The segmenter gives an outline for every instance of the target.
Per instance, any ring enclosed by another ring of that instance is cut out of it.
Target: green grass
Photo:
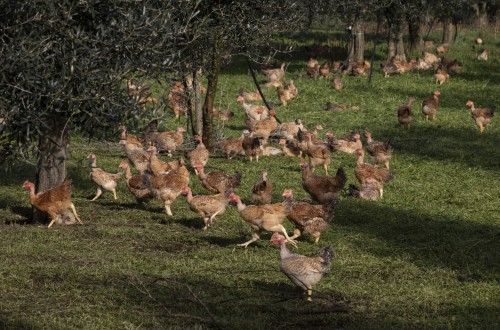
[[[479,106],[500,105],[499,41],[488,33],[484,38],[492,59],[487,62],[476,62],[471,47],[476,33],[463,31],[446,56],[463,64],[463,71],[441,87],[441,102],[436,122],[425,122],[420,115],[419,101],[429,96],[436,87],[431,72],[411,73],[386,79],[376,69],[372,85],[368,85],[366,77],[344,77],[345,90],[332,91],[327,80],[294,79],[296,73],[305,72],[305,57],[300,52],[281,58],[291,63],[286,78],[294,80],[300,95],[286,107],[278,107],[279,119],[289,122],[299,116],[310,129],[318,123],[340,135],[369,128],[378,141],[393,136],[396,144],[392,165],[397,177],[385,187],[383,201],[373,202],[353,199],[343,193],[335,218],[316,246],[307,235],[300,238],[297,253],[315,255],[321,247],[331,243],[337,254],[331,272],[316,286],[314,303],[307,304],[303,296],[278,269],[279,251],[269,242],[270,234],[262,234],[262,240],[243,250],[235,245],[250,238],[250,228],[231,205],[208,231],[202,231],[202,220],[189,210],[183,196],[173,204],[173,217],[167,218],[159,201],[154,201],[145,209],[138,208],[122,180],[119,187],[119,202],[116,207],[109,192],[95,202],[88,201],[95,192],[85,158],[89,152],[96,152],[99,166],[114,173],[124,156],[116,140],[89,143],[76,135],[72,138],[69,171],[74,181],[74,203],[85,225],[48,228],[23,224],[31,214],[27,193],[20,188],[24,179],[34,179],[34,167],[25,163],[5,170],[0,178],[0,328],[59,329],[233,328],[238,329],[291,328],[344,329],[414,328],[493,329],[499,327],[500,221],[500,118],[496,118],[481,136],[464,104],[470,98]],[[297,198],[308,198],[301,186],[298,159],[275,157],[252,163],[244,159],[230,160],[211,158],[208,168],[243,172],[243,182],[237,191],[246,201],[262,170],[267,170],[274,187],[273,200],[280,201],[283,188],[292,188]],[[220,102],[238,114],[222,128],[225,136],[238,136],[243,128],[242,111],[236,100],[239,86],[254,90],[243,61],[236,60],[224,73],[219,83]],[[397,126],[396,108],[411,96],[416,97],[414,126],[408,131]],[[350,183],[356,182],[353,171],[356,159],[354,155],[332,154],[332,168],[345,167]],[[327,100],[361,107],[358,111],[330,113],[325,110]],[[179,123],[169,113],[161,127],[168,130],[185,123],[184,117]],[[190,182],[195,194],[206,193],[195,176]],[[278,104],[274,90],[264,91],[272,102]],[[383,58],[384,47],[378,47],[377,59]]]

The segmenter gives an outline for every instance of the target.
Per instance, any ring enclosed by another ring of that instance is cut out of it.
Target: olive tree
[[[307,6],[299,2],[290,0],[243,1],[231,0],[217,0],[201,2],[197,8],[199,12],[197,19],[205,22],[204,29],[194,31],[198,36],[185,50],[183,57],[192,74],[196,77],[201,68],[207,77],[207,89],[205,99],[200,109],[202,114],[198,118],[203,122],[193,123],[193,127],[198,127],[208,148],[212,148],[214,144],[214,130],[212,122],[212,114],[217,88],[218,79],[224,58],[239,55],[249,58],[256,62],[262,61],[266,55],[274,54],[276,49],[273,45],[272,36],[279,31],[298,30],[307,23]],[[308,4],[314,6],[314,1]],[[192,116],[193,122],[196,117]]]
[[[0,67],[0,107],[3,113],[5,124],[2,141],[10,141],[3,149],[18,155],[33,149],[37,155],[36,168],[36,185],[38,191],[44,191],[60,184],[67,175],[66,166],[70,130],[74,129],[93,135],[108,131],[138,107],[133,101],[123,93],[123,80],[133,74],[145,74],[152,75],[176,68],[180,52],[197,36],[186,32],[196,30],[193,24],[203,24],[203,20],[195,22],[196,6],[184,6],[196,1],[169,1],[151,0],[137,1],[115,0],[106,1],[92,0],[22,0],[18,1],[0,0]]]

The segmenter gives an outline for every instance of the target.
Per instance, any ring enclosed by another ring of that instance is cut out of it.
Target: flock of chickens
[[[249,161],[257,160],[264,155],[278,155],[300,159],[302,188],[311,196],[311,201],[295,201],[292,189],[285,189],[282,194],[283,200],[273,204],[272,195],[273,186],[267,172],[263,172],[260,181],[255,184],[249,195],[253,205],[245,205],[235,191],[243,179],[240,173],[229,174],[222,171],[206,172],[205,168],[213,155],[205,146],[200,136],[195,136],[196,147],[185,151],[184,155],[192,168],[190,172],[183,157],[168,161],[160,159],[161,152],[171,156],[183,146],[185,130],[181,127],[174,131],[159,132],[156,119],[147,125],[141,138],[128,133],[125,126],[121,125],[122,135],[119,143],[122,147],[129,161],[122,161],[118,166],[123,172],[109,173],[98,167],[96,154],[87,155],[91,170],[90,177],[97,187],[94,202],[105,191],[110,191],[117,203],[116,186],[123,175],[129,191],[141,205],[156,198],[163,201],[166,214],[172,216],[172,205],[180,195],[185,195],[189,208],[203,219],[204,230],[213,225],[215,218],[223,214],[229,204],[234,204],[243,220],[251,226],[252,239],[237,245],[245,247],[260,239],[261,231],[273,232],[271,241],[281,247],[281,270],[299,287],[303,289],[311,301],[312,288],[328,270],[334,253],[330,246],[322,250],[319,257],[311,258],[291,253],[286,246],[287,242],[296,246],[296,239],[306,232],[317,242],[333,217],[339,202],[339,192],[345,188],[347,178],[344,169],[339,167],[333,177],[328,174],[332,153],[341,152],[358,155],[354,173],[360,185],[349,184],[349,195],[373,201],[383,198],[384,185],[395,177],[390,165],[393,149],[393,140],[375,141],[369,131],[363,132],[367,142],[363,145],[360,134],[355,133],[342,137],[336,137],[333,132],[327,132],[324,140],[317,135],[324,128],[319,124],[311,131],[307,130],[299,118],[292,122],[281,123],[276,117],[276,110],[246,102],[261,100],[260,94],[241,89],[237,99],[244,111],[246,128],[239,138],[218,140],[216,149],[229,159],[236,157],[248,157]],[[36,194],[34,184],[26,181],[22,187],[29,191],[30,202],[37,209],[48,214],[51,220],[49,228],[55,223],[63,224],[77,222],[82,223],[71,200],[71,180],[66,179],[61,186]],[[262,70],[268,81],[266,85],[275,87],[281,102],[284,106],[299,94],[293,82],[283,83],[285,68],[283,64],[280,68]],[[468,101],[467,106],[471,108],[471,114],[481,132],[492,120],[494,109],[475,109],[473,101]],[[431,97],[423,101],[421,110],[426,119],[436,119],[440,93],[436,90]],[[399,107],[397,113],[399,123],[409,129],[414,116],[412,109],[414,98],[410,98],[407,104]],[[194,196],[189,185],[194,176],[209,193]],[[310,61],[308,71],[320,75],[326,74],[325,67]],[[336,76],[332,81],[331,88],[342,89],[342,80]],[[288,219],[295,229],[290,237],[283,223]],[[279,148],[269,146],[269,139],[279,139]],[[176,118],[184,111],[181,105],[175,109]],[[365,163],[365,152],[370,156],[371,164]],[[314,172],[317,167],[322,167],[323,175]],[[182,85],[174,85],[173,90],[180,89]]]

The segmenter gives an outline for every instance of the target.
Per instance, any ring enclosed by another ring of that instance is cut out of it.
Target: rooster
[[[302,255],[291,253],[286,246],[285,238],[276,231],[271,238],[272,244],[281,246],[280,257],[280,270],[298,287],[304,290],[307,294],[307,298],[308,302],[312,302],[312,292],[313,288],[330,269],[331,261],[333,259],[334,253],[333,249],[330,245],[322,249],[318,257],[307,257]]]
[[[51,220],[47,228],[50,228],[55,222],[60,223],[64,223],[64,220],[59,218],[64,216],[67,210],[70,209],[77,221],[81,224],[83,223],[77,213],[74,205],[71,200],[72,190],[72,179],[66,178],[61,185],[46,191],[35,194],[35,185],[31,182],[25,181],[22,186],[24,189],[29,191],[29,197],[31,205],[41,212],[48,214]]]

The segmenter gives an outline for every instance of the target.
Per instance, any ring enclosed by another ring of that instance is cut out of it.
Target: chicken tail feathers
[[[337,198],[333,199],[326,204],[324,205],[325,215],[325,220],[329,222],[330,221],[334,218],[335,214],[335,211],[339,204],[339,200],[340,199]]]
[[[395,175],[395,172],[391,170],[390,170],[388,174],[388,175],[384,181],[386,182],[391,180],[394,179]]]
[[[321,250],[320,252],[320,256],[323,260],[322,265],[323,263],[324,267],[328,269],[330,267],[331,261],[335,255],[335,253],[332,247],[332,246],[329,245]]]
[[[344,187],[347,180],[347,177],[345,172],[343,168],[344,167],[339,167],[336,173],[336,175],[340,180],[340,185],[342,188]]]
[[[232,183],[233,187],[236,187],[240,185],[242,177],[242,174],[239,172],[237,172],[234,176],[232,181],[233,181]]]
[[[356,186],[353,184],[349,184],[349,195],[353,196],[354,197],[360,197],[360,189]]]

